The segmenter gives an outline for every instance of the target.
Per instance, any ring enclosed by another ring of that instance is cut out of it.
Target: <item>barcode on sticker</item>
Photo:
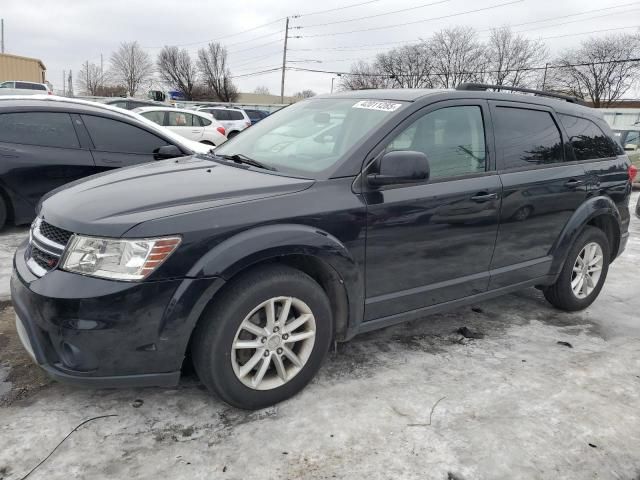
[[[391,112],[396,110],[402,106],[402,104],[383,101],[376,101],[365,100],[357,102],[352,108],[367,109],[373,110],[386,111]]]

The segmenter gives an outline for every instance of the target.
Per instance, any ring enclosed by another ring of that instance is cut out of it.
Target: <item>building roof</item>
[[[43,62],[39,59],[35,58],[16,55],[4,53],[0,53],[0,57],[5,57],[35,62],[39,63],[40,67],[44,70],[46,71],[46,67]]]

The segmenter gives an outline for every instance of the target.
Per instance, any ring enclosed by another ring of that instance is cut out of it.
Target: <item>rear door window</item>
[[[499,158],[502,158],[502,169],[520,168],[535,165],[556,164],[564,161],[564,154],[560,131],[551,114],[546,111],[509,107],[496,107],[494,120],[495,128],[496,147]]]
[[[142,112],[141,115],[159,125],[163,125],[164,124],[165,112],[163,111],[150,111],[146,112]]]
[[[79,142],[69,114],[53,112],[21,112],[19,113],[8,113],[0,114],[0,142],[63,148],[80,148]]]
[[[83,121],[90,135],[96,150],[108,152],[127,153],[148,154],[152,153],[158,148],[169,143],[157,135],[127,123],[108,118],[89,115],[82,115]]]
[[[566,130],[577,161],[586,160],[608,158],[615,156],[616,154],[612,140],[592,121],[582,118],[563,114],[559,114],[560,119]]]
[[[194,115],[188,113],[178,112],[174,112],[172,111],[168,113],[166,126],[179,127],[189,127],[194,126]],[[195,126],[200,126],[196,119]]]
[[[233,110],[229,110],[228,113],[230,117],[231,120],[244,120],[244,117],[241,112]]]

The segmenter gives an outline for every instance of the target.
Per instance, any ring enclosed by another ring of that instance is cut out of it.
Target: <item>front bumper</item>
[[[74,384],[104,387],[129,386],[168,386],[177,384],[190,335],[204,307],[224,281],[217,278],[130,282],[113,281],[74,274],[55,269],[40,278],[33,275],[27,267],[24,257],[26,243],[17,249],[14,259],[14,269],[11,281],[12,302],[16,313],[17,330],[21,340],[36,362],[54,379]]]

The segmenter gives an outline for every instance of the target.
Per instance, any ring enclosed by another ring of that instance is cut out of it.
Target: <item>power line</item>
[[[422,37],[417,39],[373,44],[340,47],[336,47],[296,49],[289,49],[292,51],[316,51],[320,50],[337,51],[350,51],[373,50],[379,50],[379,47],[384,46],[415,43],[423,41]],[[607,16],[636,11],[637,9],[628,10],[589,17],[585,19],[580,19],[547,26],[543,26],[530,29],[516,31],[515,33],[521,33],[559,26],[580,21],[590,20]],[[636,5],[640,2],[634,2],[616,7],[609,7],[605,9],[598,9],[590,11],[542,20],[511,25],[508,27],[514,27],[547,21],[595,12],[595,11],[608,10],[612,8],[618,8],[622,6]],[[493,30],[492,28],[477,31],[481,33]],[[585,33],[577,33],[575,34],[568,34],[563,36],[581,35]],[[624,28],[636,28],[634,27],[621,27]],[[557,38],[555,37],[545,37],[548,38]]]
[[[633,58],[594,62],[589,62],[561,65],[554,65],[548,64],[544,66],[515,69],[511,70],[520,72],[527,71],[539,71],[547,69],[558,69],[583,66],[601,65],[608,64],[621,63],[640,62],[640,57]],[[350,72],[312,69],[301,67],[288,67],[289,70],[302,71],[316,73],[322,73],[336,75],[380,77],[412,77],[417,75],[407,74],[396,74],[398,75],[382,74],[354,73]],[[477,71],[464,71],[450,72],[453,74],[476,74],[497,73],[500,71],[494,70],[481,70]],[[423,76],[438,76],[443,75],[436,73],[428,73]]]
[[[334,8],[323,10],[306,13],[296,15],[291,18],[305,17],[315,15],[337,11],[374,3],[381,1],[382,0],[370,0],[363,2]]]
[[[279,39],[273,41],[262,44],[256,46],[248,47],[243,49],[237,50],[233,50],[226,52],[230,54],[233,53],[239,53],[250,50],[254,50],[265,46],[272,45],[276,43],[280,43],[282,41]]]
[[[264,38],[265,38],[276,35],[280,35],[285,30],[278,30],[278,31],[252,38],[252,39],[245,40],[226,45],[224,47],[228,47],[247,43]]]
[[[518,30],[514,33],[519,33],[532,31],[566,25],[571,23],[582,22],[586,21],[600,18],[615,15],[624,14],[640,10],[640,8],[635,8],[633,9],[610,13],[584,18],[572,20],[565,22],[549,25],[531,28],[531,29]],[[482,31],[488,31],[487,29]]]
[[[636,26],[630,26],[628,27],[620,27],[582,32],[547,37],[543,37],[540,39],[548,39],[564,37],[584,35],[588,34],[597,33],[620,30],[634,28],[640,28]],[[362,60],[362,57],[350,57],[352,58],[340,59],[318,59],[327,63],[332,62],[336,62],[351,61]],[[380,50],[377,48],[370,48],[373,50]],[[300,49],[295,51],[301,51]]]
[[[332,22],[323,23],[307,25],[303,25],[299,28],[307,29],[305,28],[312,28],[336,24],[347,23],[357,21],[389,15],[404,12],[410,11],[427,7],[439,4],[450,2],[452,0],[440,0],[435,2],[424,4],[417,6],[406,8],[389,12],[366,16],[359,17],[351,19],[334,21]]]
[[[627,29],[634,28],[640,28],[637,26],[629,26],[627,27],[621,27],[606,29],[589,31],[587,32],[582,32],[578,33],[561,35],[545,37],[541,37],[541,39],[546,39],[561,38],[571,36],[582,35],[596,33],[611,31]]]
[[[248,77],[257,76],[270,73],[277,72],[281,71],[281,67],[279,65],[278,67],[262,71],[247,73],[248,74],[234,75],[229,78],[241,78]]]
[[[309,35],[304,35],[304,38],[322,37],[331,36],[343,35],[362,32],[386,29],[410,25],[448,18],[489,10],[511,5],[518,3],[521,3],[525,0],[513,0],[508,2],[467,11],[436,17],[415,21],[369,28],[342,32],[337,32]]]

